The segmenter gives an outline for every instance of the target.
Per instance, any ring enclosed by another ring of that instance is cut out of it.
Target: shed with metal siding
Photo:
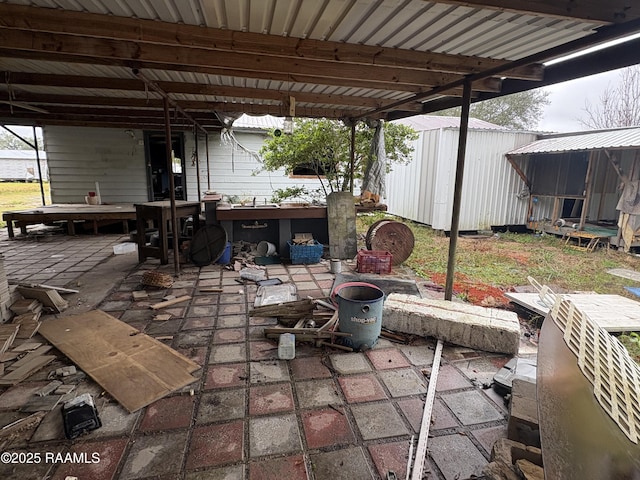
[[[528,197],[525,184],[506,159],[505,153],[533,141],[537,138],[535,133],[511,131],[498,126],[488,130],[484,123],[478,129],[471,120],[467,141],[467,151],[461,204],[460,231],[490,230],[493,226],[524,225],[527,219]],[[451,223],[459,128],[450,126],[431,129],[421,121],[413,124],[423,127],[415,144],[414,158],[408,165],[394,166],[392,172],[387,175],[387,204],[390,213],[428,225],[437,230],[450,231]],[[403,119],[403,124],[412,119]]]

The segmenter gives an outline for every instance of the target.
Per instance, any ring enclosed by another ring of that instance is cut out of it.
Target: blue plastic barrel
[[[216,262],[216,263],[225,265],[230,263],[231,257],[232,248],[232,244],[229,242],[227,242],[226,247],[223,253],[220,257]]]
[[[375,285],[361,282],[349,282],[337,286],[334,290],[332,296],[338,306],[338,315],[339,321],[338,328],[340,332],[352,333],[352,337],[340,337],[340,343],[356,350],[366,350],[375,346],[381,333],[384,292]]]

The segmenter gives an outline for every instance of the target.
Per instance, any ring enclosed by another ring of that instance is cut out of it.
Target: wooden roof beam
[[[297,103],[305,103],[329,105],[338,105],[375,108],[380,107],[388,99],[346,95],[321,94],[305,92],[225,86],[208,84],[156,81],[157,86],[169,94],[183,94],[204,95],[250,99],[272,100],[281,102],[290,95],[295,97]],[[132,79],[103,77],[92,77],[73,75],[61,75],[0,71],[0,79],[7,79],[12,86],[21,85],[54,86],[56,87],[119,90],[144,91],[144,86],[140,81]],[[420,103],[406,105],[407,111],[421,112],[422,107]]]
[[[250,72],[212,66],[192,66],[134,60],[127,60],[100,58],[69,54],[59,55],[54,52],[33,51],[5,49],[0,42],[0,56],[33,60],[57,61],[61,62],[112,66],[143,69],[158,69],[234,77],[239,77],[245,79],[256,79],[286,82],[292,85],[299,84],[312,84],[354,88],[366,88],[402,92],[421,93],[431,90],[431,86],[422,86],[397,83],[385,83],[362,78],[358,80],[330,78],[314,75],[301,75],[278,72]],[[501,87],[501,79],[493,77],[474,83],[474,91],[499,92]],[[461,90],[456,87],[449,91],[456,95],[461,95]]]
[[[445,85],[459,79],[459,75],[447,73],[393,68],[385,66],[346,64],[333,61],[299,59],[295,60],[278,57],[266,58],[262,55],[242,53],[221,53],[203,49],[186,48],[179,46],[156,45],[124,41],[0,28],[0,44],[5,50],[10,49],[15,50],[13,56],[19,56],[19,51],[27,51],[43,53],[53,60],[68,61],[64,56],[72,55],[74,59],[84,57],[87,64],[96,58],[106,59],[122,66],[131,66],[138,62],[146,62],[154,68],[162,68],[172,70],[182,67],[192,71],[194,67],[206,69],[212,66],[225,70],[233,70],[235,75],[257,78],[263,78],[270,74],[283,76],[289,80],[298,76],[302,78],[310,76],[321,84],[334,85],[336,80],[348,81],[355,87],[359,87],[359,81],[366,78],[371,85],[378,85],[382,89],[391,89],[395,85],[412,85],[417,87]],[[477,90],[482,90],[483,84],[475,86]]]
[[[463,74],[475,73],[505,64],[503,60],[400,49],[366,45],[355,45],[338,42],[305,39],[236,31],[113,16],[0,3],[0,27],[54,33],[60,33],[117,40],[124,40],[232,53],[247,53],[298,60],[304,59],[393,67],[397,69],[414,69]],[[541,80],[544,68],[538,63],[505,71],[504,77],[531,80]]]

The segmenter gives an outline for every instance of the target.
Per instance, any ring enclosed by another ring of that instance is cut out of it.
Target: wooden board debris
[[[92,378],[131,413],[148,405],[172,392],[198,380],[190,374],[199,368],[197,364],[164,344],[100,310],[95,310],[85,313],[61,318],[46,322],[41,326],[40,333],[43,336]]]
[[[39,300],[44,306],[51,309],[58,314],[68,307],[68,302],[62,298],[56,290],[37,287],[28,287],[18,286],[17,291],[25,298]]]
[[[191,296],[187,295],[185,295],[180,297],[150,305],[150,308],[154,310],[160,309],[180,303],[191,299]]]
[[[7,324],[0,324],[0,354],[4,354],[13,343],[16,337],[17,333],[19,329],[19,325]]]
[[[562,298],[570,300],[585,314],[608,332],[623,332],[640,331],[640,303],[631,299],[617,295],[593,294],[577,294],[561,294]],[[516,293],[508,292],[504,294],[509,300],[541,315],[546,315],[551,305],[541,300],[538,293]]]
[[[44,344],[37,342],[25,342],[15,347],[12,351],[21,353],[26,352],[33,350],[35,350],[42,346]],[[17,324],[16,327],[20,327]]]
[[[38,330],[41,324],[39,320],[41,313],[37,312],[38,313],[31,313],[23,314],[18,316],[13,319],[12,324],[20,325],[16,338],[21,339],[30,339]]]
[[[40,312],[43,306],[41,302],[36,299],[25,298],[14,301],[10,306],[10,309],[17,315]]]
[[[38,355],[20,367],[8,373],[2,377],[0,377],[0,386],[12,386],[27,378],[34,373],[49,363],[55,360],[56,356],[50,355]]]
[[[49,411],[53,410],[63,397],[62,395],[46,395],[48,396],[33,397],[24,405],[20,409],[21,412],[28,412]]]
[[[14,370],[21,367],[26,364],[30,362],[34,358],[48,353],[53,347],[49,345],[43,345],[38,348],[30,352],[26,355],[12,364],[7,367],[8,370]]]

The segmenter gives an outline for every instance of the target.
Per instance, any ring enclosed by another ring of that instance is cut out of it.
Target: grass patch
[[[0,212],[4,213],[8,211],[29,209],[35,207],[42,206],[42,201],[40,187],[39,183],[17,182],[0,182]],[[50,186],[48,182],[44,182],[44,186],[46,203],[50,205]],[[0,227],[5,227],[7,223],[0,219]]]
[[[635,285],[633,281],[608,274],[607,270],[614,268],[640,269],[640,258],[615,250],[602,248],[590,253],[566,246],[561,238],[551,235],[502,233],[484,238],[459,238],[457,244],[456,267],[456,279],[465,280],[484,284],[507,290],[519,285],[528,285],[527,277],[532,276],[541,283],[568,290],[591,291],[603,294],[616,294],[633,298],[623,286]],[[443,234],[423,225],[407,221],[415,237],[415,246],[412,254],[405,263],[420,277],[431,280],[435,278],[440,280],[446,272],[450,239]],[[383,213],[358,215],[358,232],[364,234],[373,222],[386,218]]]

